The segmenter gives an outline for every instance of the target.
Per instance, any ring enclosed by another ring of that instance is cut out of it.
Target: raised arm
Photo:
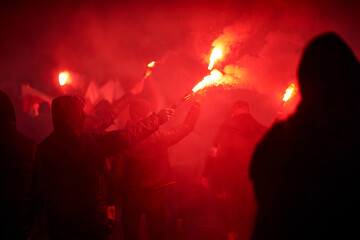
[[[159,113],[155,113],[131,126],[129,126],[122,130],[114,131],[109,132],[101,136],[97,140],[104,152],[104,156],[111,156],[120,152],[128,148],[135,143],[145,138],[157,130],[159,126],[167,121],[173,116],[174,110],[172,109],[162,109]]]
[[[180,125],[168,131],[164,131],[164,138],[167,145],[168,146],[175,144],[181,140],[185,137],[193,130],[196,123],[200,114],[200,103],[197,102],[196,101],[190,109],[183,123]]]

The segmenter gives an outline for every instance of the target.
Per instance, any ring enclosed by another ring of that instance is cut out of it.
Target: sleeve
[[[226,120],[228,117],[227,115],[227,117],[223,123],[221,125],[215,136],[213,141],[213,145],[211,151],[209,155],[205,160],[204,168],[202,173],[203,177],[208,178],[212,177],[216,161],[217,157],[218,148],[219,142],[223,133],[225,132],[226,126]]]
[[[193,106],[190,109],[183,123],[180,125],[168,131],[164,131],[163,134],[163,139],[164,139],[167,146],[170,146],[175,144],[181,140],[185,137],[193,130],[196,123],[200,114],[200,104],[196,102],[195,102]]]
[[[104,156],[107,157],[112,156],[128,148],[135,143],[145,138],[150,135],[157,130],[162,123],[163,122],[157,114],[153,113],[152,115],[130,126],[127,126],[124,130],[113,131],[109,132],[97,137],[97,142],[103,151]]]
[[[101,116],[89,115],[86,116],[84,122],[84,132],[86,132],[103,131],[111,125],[112,125],[114,121],[117,117],[128,105],[133,98],[134,95],[131,93],[125,93],[122,97],[112,104],[112,111],[111,111],[107,114],[102,114]]]

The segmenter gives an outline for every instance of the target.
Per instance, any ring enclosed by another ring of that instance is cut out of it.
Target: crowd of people
[[[119,220],[113,216],[115,210],[121,209],[122,234],[125,240],[139,240],[141,216],[145,216],[150,240],[166,240],[166,209],[168,198],[167,192],[175,185],[177,180],[171,172],[168,147],[178,143],[193,131],[200,114],[200,101],[194,101],[183,122],[172,129],[166,130],[160,127],[172,117],[175,112],[174,108],[165,108],[156,113],[152,111],[150,103],[129,93],[112,104],[100,101],[91,115],[84,113],[84,98],[76,95],[66,95],[53,98],[51,105],[43,104],[38,117],[43,124],[33,127],[30,134],[17,129],[15,109],[8,95],[0,90],[0,214],[0,239],[109,240],[110,230],[109,219]],[[226,116],[214,140],[211,152],[206,161],[201,181],[204,188],[214,193],[217,208],[225,226],[224,240],[255,239],[323,239],[334,237],[341,239],[360,238],[356,218],[360,215],[360,184],[358,147],[360,142],[359,82],[360,78],[359,62],[347,44],[336,33],[325,33],[312,40],[305,49],[299,67],[298,76],[302,99],[295,114],[285,121],[277,122],[269,130],[252,117],[249,103],[241,100],[232,104],[231,112]],[[130,118],[122,130],[106,131],[125,106],[129,106]]]

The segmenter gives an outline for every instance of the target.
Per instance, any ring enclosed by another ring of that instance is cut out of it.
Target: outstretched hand
[[[160,122],[163,123],[164,123],[170,119],[174,114],[175,110],[172,108],[165,108],[161,110],[160,110],[157,115],[158,115],[159,119],[160,117]]]

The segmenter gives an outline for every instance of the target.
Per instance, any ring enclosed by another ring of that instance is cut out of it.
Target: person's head
[[[54,131],[70,131],[79,134],[81,133],[83,127],[84,117],[83,106],[84,108],[84,101],[81,97],[68,95],[64,96],[58,97],[52,100],[52,113],[53,125]]]
[[[302,96],[303,104],[310,106],[318,106],[331,105],[335,103],[340,103],[348,101],[353,101],[358,98],[357,94],[359,89],[360,74],[359,63],[349,47],[347,45],[337,34],[330,32],[321,35],[312,40],[305,49],[299,66],[298,73],[300,89]]]
[[[0,125],[11,125],[16,126],[16,120],[15,111],[12,103],[10,99],[7,95],[7,94],[0,90]]]
[[[151,108],[150,103],[144,100],[140,99],[133,100],[129,107],[129,113],[131,117],[132,120],[137,121],[138,121],[148,116],[151,112]]]
[[[44,101],[45,102],[41,102],[39,105],[39,110],[38,108],[39,114],[50,114],[50,104],[48,102]]]
[[[250,108],[247,102],[243,101],[238,101],[234,103],[232,107],[232,111],[231,112],[232,116],[234,116],[242,114],[249,114],[250,112]]]
[[[94,107],[94,111],[95,115],[100,116],[106,115],[110,115],[112,112],[112,106],[110,102],[105,99],[101,99]]]

